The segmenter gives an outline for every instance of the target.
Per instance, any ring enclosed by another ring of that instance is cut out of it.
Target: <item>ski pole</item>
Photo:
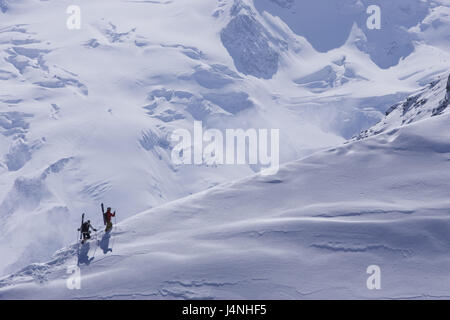
[[[116,227],[117,223],[117,217],[116,219],[118,212],[118,210],[117,210],[114,217],[114,224]]]

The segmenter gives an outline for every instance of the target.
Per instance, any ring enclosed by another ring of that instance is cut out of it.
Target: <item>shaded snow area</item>
[[[388,128],[383,132],[317,153],[286,165],[275,175],[267,177],[258,174],[235,182],[228,183],[138,214],[117,225],[110,236],[100,232],[93,241],[81,247],[75,244],[57,252],[49,263],[31,265],[0,280],[0,298],[62,298],[66,299],[105,298],[268,299],[357,298],[449,298],[450,251],[450,126],[450,114],[446,108],[438,115],[430,115],[404,125]],[[366,267],[377,264],[382,270],[382,289],[371,291],[366,288]],[[81,269],[81,290],[68,290],[66,286],[68,266],[79,265]],[[447,79],[443,79],[421,94],[425,97],[445,97]],[[415,110],[427,112],[426,103]],[[395,116],[390,112],[384,123]]]
[[[448,125],[450,93],[450,5],[447,0],[335,0],[331,5],[329,0],[176,0],[172,1],[80,0],[0,0],[0,233],[0,299],[23,298],[407,298],[450,297],[450,290],[446,284],[448,240],[450,137]],[[220,165],[179,165],[171,159],[176,143],[170,138],[175,129],[194,130],[194,121],[201,121],[203,129],[279,129],[281,170],[274,176],[259,175],[260,164]],[[76,243],[82,212],[99,229],[104,228],[99,203],[114,207],[119,222],[110,235],[99,232],[83,247]],[[366,289],[366,267],[378,264],[382,271],[382,290]],[[66,289],[68,266],[81,266],[82,290]],[[369,4],[381,7],[381,29],[369,30],[366,24]],[[68,7],[75,4],[80,8],[81,28],[72,30],[67,27]]]

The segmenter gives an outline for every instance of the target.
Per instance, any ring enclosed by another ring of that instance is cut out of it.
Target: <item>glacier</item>
[[[47,298],[135,298],[408,298],[445,297],[449,294],[441,277],[446,277],[445,238],[448,180],[448,83],[450,52],[450,6],[446,0],[420,1],[381,1],[383,25],[379,31],[365,28],[367,1],[339,0],[329,7],[325,1],[277,0],[78,1],[82,17],[81,30],[69,30],[66,25],[68,1],[0,0],[0,219],[0,298],[36,298],[41,287]],[[270,178],[258,175],[258,166],[175,165],[171,159],[171,131],[191,128],[195,121],[202,121],[204,129],[253,128],[280,129],[280,173]],[[81,256],[82,274],[88,278],[81,292],[65,292],[66,268],[81,259],[75,242],[81,213],[85,212],[94,225],[101,225],[100,201],[117,210],[119,224],[110,239],[101,234]],[[367,263],[380,264],[387,288],[375,293],[364,287]],[[419,270],[434,272],[428,285]],[[436,259],[434,268],[428,260]]]

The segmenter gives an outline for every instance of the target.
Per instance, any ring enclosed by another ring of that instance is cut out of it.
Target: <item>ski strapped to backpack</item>
[[[80,232],[80,241],[82,238],[82,228],[84,223],[84,219],[85,213],[83,213],[82,216],[81,225],[79,230]]]
[[[106,220],[107,220],[106,218],[106,214],[104,210],[104,205],[105,204],[101,203],[101,207],[103,218],[104,225],[106,225]]]

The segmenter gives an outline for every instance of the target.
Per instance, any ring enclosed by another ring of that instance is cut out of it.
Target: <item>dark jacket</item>
[[[84,233],[88,233],[90,228],[94,230],[95,232],[96,230],[96,229],[92,227],[92,225],[88,222],[84,222],[81,227],[81,232]]]

